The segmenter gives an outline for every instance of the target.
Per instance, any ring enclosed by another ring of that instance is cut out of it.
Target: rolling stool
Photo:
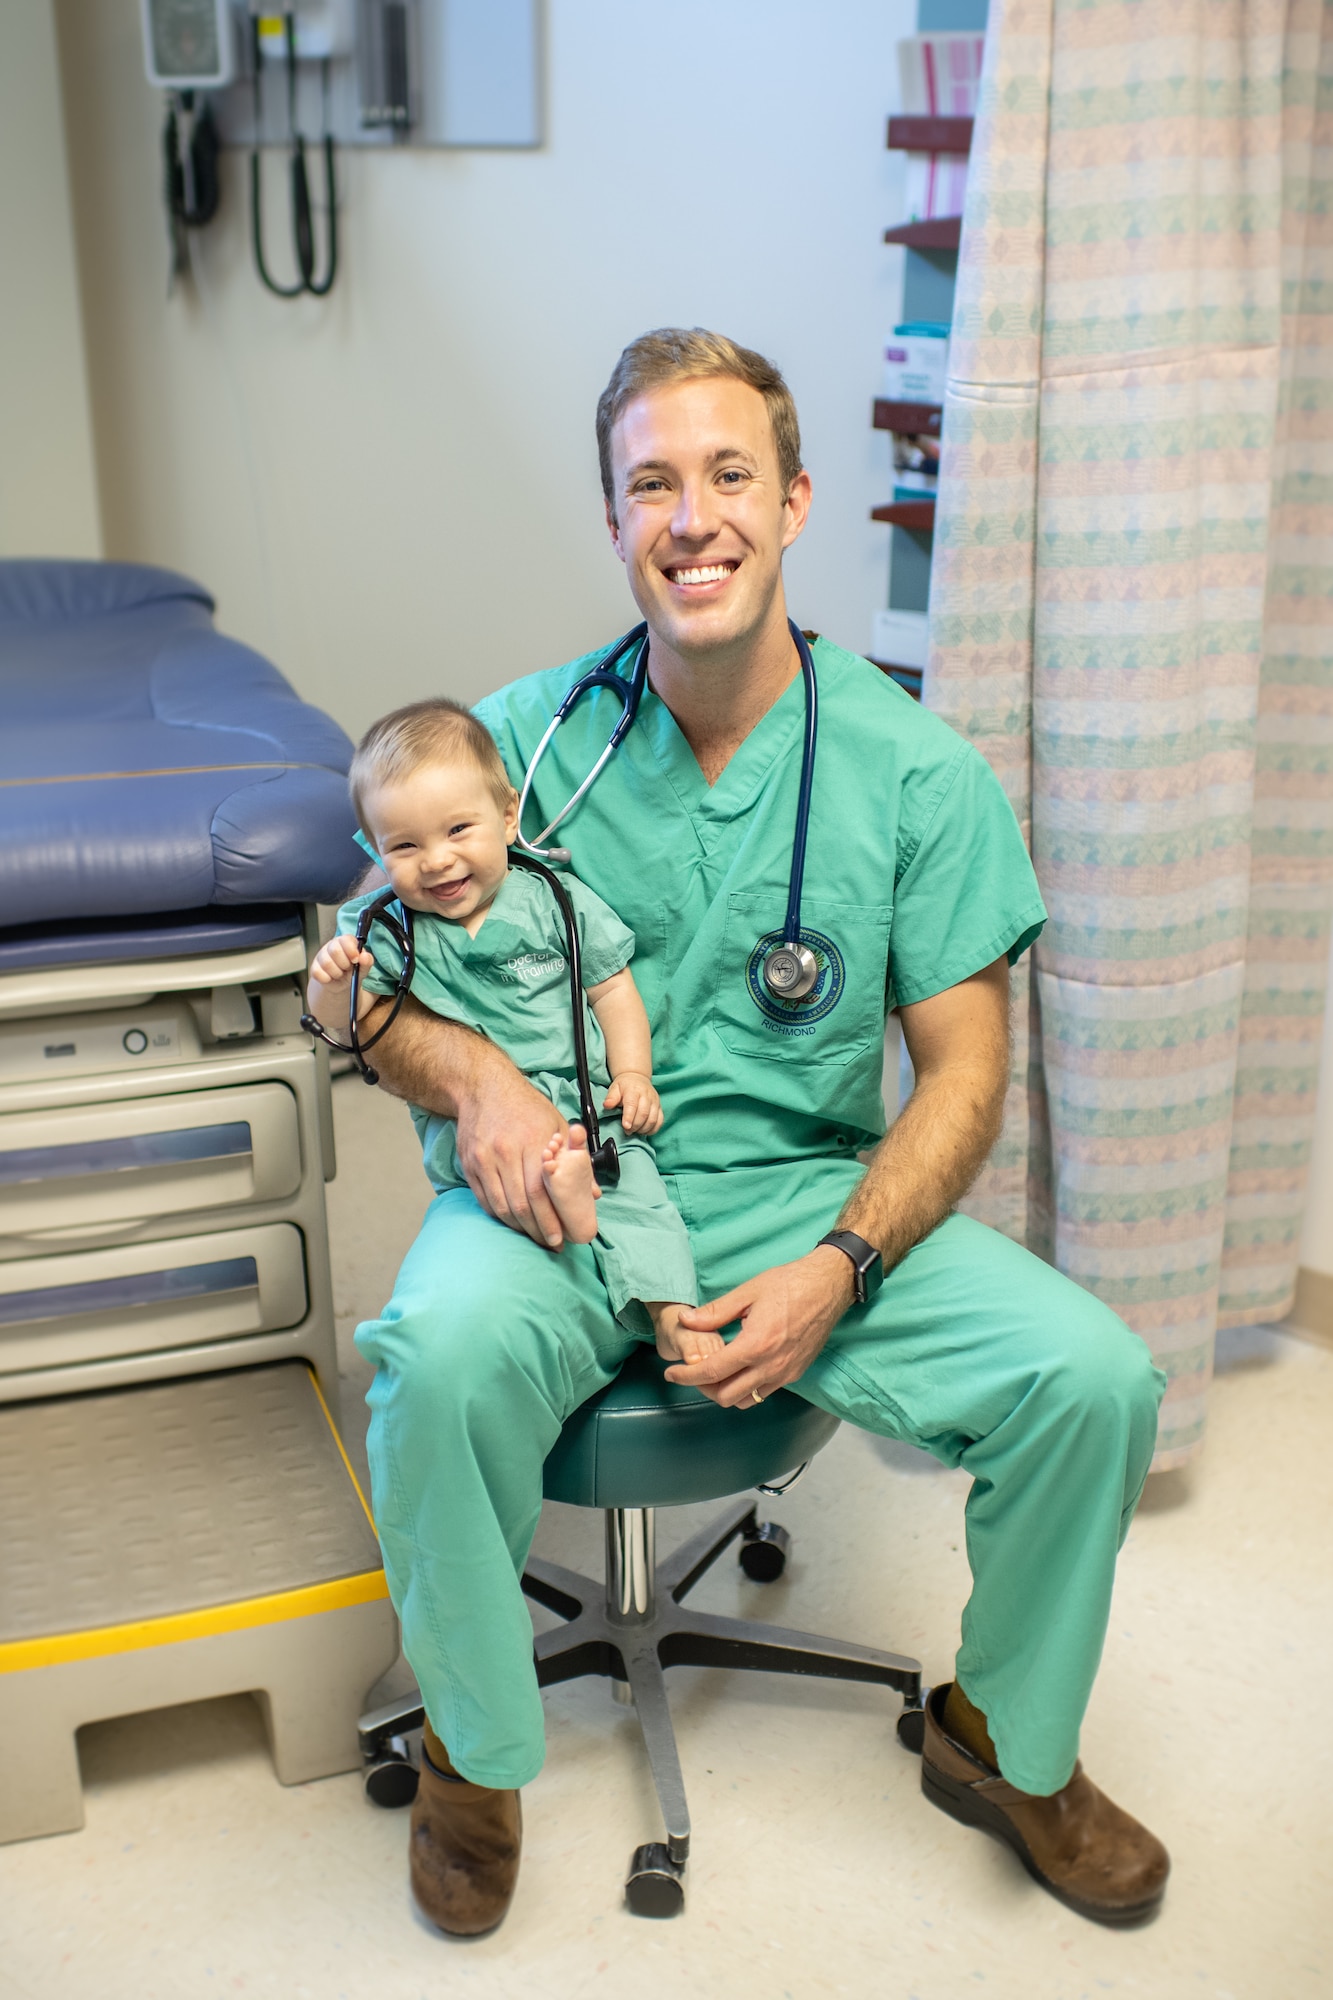
[[[834,1434],[839,1421],[784,1389],[744,1412],[720,1408],[694,1389],[666,1382],[663,1363],[646,1344],[631,1355],[614,1382],[571,1414],[545,1464],[543,1486],[545,1498],[606,1511],[606,1583],[531,1557],[522,1581],[524,1593],[568,1622],[534,1641],[537,1678],[542,1687],[596,1673],[610,1678],[637,1710],[667,1836],[635,1850],[624,1893],[634,1913],[665,1918],[682,1909],[690,1823],[663,1673],[674,1665],[716,1666],[878,1683],[901,1692],[905,1704],[896,1726],[904,1747],[920,1752],[924,1730],[922,1674],[917,1660],[842,1641],[684,1608],[687,1593],[738,1538],[740,1566],[756,1582],[781,1576],[790,1544],[785,1529],[760,1519],[748,1501],[693,1537],[659,1566],[655,1559],[655,1508],[720,1498],[756,1486],[767,1495],[786,1491],[796,1474],[779,1487],[764,1483],[808,1462]],[[378,1806],[406,1805],[416,1793],[417,1776],[405,1737],[424,1721],[416,1694],[366,1714],[359,1723],[367,1794]]]

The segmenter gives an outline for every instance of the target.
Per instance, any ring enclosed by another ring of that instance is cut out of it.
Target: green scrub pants
[[[963,1216],[950,1217],[903,1260],[868,1306],[851,1308],[795,1390],[816,1405],[874,1433],[912,1443],[973,1476],[965,1523],[973,1583],[956,1671],[969,1698],[986,1714],[1004,1776],[1022,1790],[1049,1795],[1068,1782],[1107,1624],[1115,1563],[1149,1467],[1163,1382],[1144,1344],[1105,1306],[1019,1246]],[[356,1345],[377,1371],[368,1395],[374,1509],[391,1593],[430,1721],[463,1776],[487,1787],[521,1787],[543,1763],[544,1727],[521,1575],[540,1512],[543,1462],[568,1414],[613,1377],[635,1341],[615,1319],[588,1245],[550,1253],[484,1215],[468,1190],[450,1190],[433,1202],[382,1317],[359,1328]],[[861,1170],[851,1159],[665,1177],[690,1231],[702,1299],[714,1298],[762,1269],[803,1255],[830,1226]]]

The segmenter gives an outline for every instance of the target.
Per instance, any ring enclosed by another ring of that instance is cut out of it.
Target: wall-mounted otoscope
[[[317,58],[321,74],[326,250],[323,274],[317,278],[314,220],[304,136],[298,118],[298,61],[297,16],[291,10],[277,18],[251,14],[251,57],[255,138],[250,151],[251,238],[256,268],[265,287],[276,296],[289,300],[307,293],[319,297],[330,292],[337,272],[337,202],[335,146],[330,125],[331,68],[332,47],[322,48]],[[286,69],[286,99],[288,130],[290,215],[296,276],[292,283],[282,283],[271,274],[264,248],[261,134],[264,130],[264,83],[266,31],[279,26]]]

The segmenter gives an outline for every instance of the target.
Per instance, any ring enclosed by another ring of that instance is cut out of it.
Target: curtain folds
[[[1333,11],[1320,0],[1184,0],[1153,10],[1134,0],[993,0],[960,256],[935,542],[926,702],[982,749],[1003,781],[1028,839],[1051,918],[1038,950],[1014,971],[1015,1052],[1003,1139],[967,1207],[1043,1255],[1108,1302],[1147,1340],[1170,1377],[1156,1465],[1183,1463],[1200,1445],[1216,1326],[1281,1318],[1291,1300],[1314,1110],[1333,868],[1333,237]]]

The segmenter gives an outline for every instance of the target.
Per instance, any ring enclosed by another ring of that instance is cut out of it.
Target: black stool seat
[[[814,1456],[833,1436],[839,1421],[787,1390],[777,1391],[759,1404],[740,1409],[721,1408],[695,1389],[666,1381],[664,1363],[646,1343],[629,1357],[615,1380],[571,1415],[545,1464],[543,1490],[547,1499],[593,1508],[639,1508],[686,1504],[724,1497],[771,1481]]]

